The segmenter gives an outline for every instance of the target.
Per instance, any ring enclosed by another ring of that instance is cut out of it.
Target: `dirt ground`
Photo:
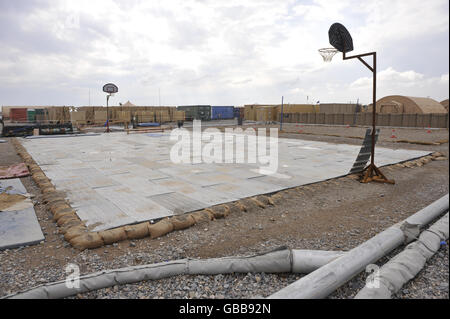
[[[114,267],[122,267],[186,257],[199,258],[216,257],[247,254],[282,245],[297,249],[345,250],[353,248],[388,227],[400,221],[448,193],[449,181],[448,142],[437,145],[421,145],[392,142],[392,129],[383,129],[378,146],[397,148],[438,151],[445,155],[445,160],[431,162],[421,167],[405,168],[391,166],[381,169],[387,177],[396,181],[395,185],[374,183],[364,184],[346,177],[301,187],[295,190],[282,191],[283,200],[281,204],[230,215],[227,219],[216,220],[206,224],[196,225],[186,230],[173,232],[159,239],[146,238],[134,241],[126,241],[81,253],[65,242],[52,218],[51,214],[41,202],[40,191],[30,177],[22,178],[25,188],[34,196],[35,210],[46,239],[39,245],[1,252],[0,254],[0,283],[0,296],[34,286],[39,283],[64,278],[64,267],[71,262],[80,264],[82,274]],[[365,128],[357,128],[316,126],[303,126],[301,130],[312,134],[297,133],[299,128],[293,125],[292,133],[281,133],[282,137],[361,145],[362,141],[351,136],[364,136]],[[399,138],[418,141],[439,142],[448,139],[448,129],[434,130],[429,134],[425,129],[395,129]],[[22,162],[12,146],[10,137],[5,139],[9,142],[0,145],[0,166]],[[144,252],[154,252],[148,259],[128,258],[126,262],[119,262],[122,257],[142,254]],[[96,262],[84,262],[85,256],[95,256]],[[54,276],[48,275],[49,269],[54,271]],[[327,136],[334,134],[346,137]],[[41,278],[44,273],[48,276]]]

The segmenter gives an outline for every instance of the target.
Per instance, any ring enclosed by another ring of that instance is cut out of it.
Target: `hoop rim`
[[[328,53],[335,52],[336,52],[336,53],[340,51],[333,47],[329,47],[327,48],[322,48],[317,50],[320,52]]]
[[[326,62],[331,62],[334,56],[335,55],[340,51],[335,48],[320,48],[322,49],[318,49],[319,53],[322,57],[325,63]]]

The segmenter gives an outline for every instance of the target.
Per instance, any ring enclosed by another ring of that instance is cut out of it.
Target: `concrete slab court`
[[[260,169],[261,164],[237,163],[192,163],[176,164],[171,161],[169,153],[176,141],[170,140],[170,132],[154,134],[136,134],[114,133],[95,136],[82,136],[51,139],[19,139],[22,144],[58,190],[63,192],[78,215],[93,232],[184,213],[252,196],[274,192],[284,189],[330,179],[348,174],[360,150],[360,146],[280,138],[276,140],[278,144],[278,169],[275,175],[266,175]],[[427,155],[427,151],[395,150],[378,147],[376,151],[376,164],[380,167]]]

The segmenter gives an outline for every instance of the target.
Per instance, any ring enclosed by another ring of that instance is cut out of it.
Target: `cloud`
[[[177,0],[164,2],[131,0],[76,0],[0,1],[0,104],[65,104],[82,105],[87,103],[87,91],[91,89],[92,104],[105,103],[101,88],[105,82],[116,82],[121,92],[113,99],[118,102],[130,100],[134,103],[147,105],[159,100],[157,92],[161,89],[163,102],[173,105],[203,103],[213,104],[278,103],[282,95],[290,102],[306,102],[306,98],[316,97],[322,101],[346,102],[360,97],[363,102],[371,101],[371,93],[367,88],[371,82],[366,69],[358,63],[343,62],[338,53],[331,64],[324,64],[316,49],[328,46],[328,29],[332,22],[343,22],[353,34],[355,51],[376,50],[380,55],[379,73],[380,94],[386,91],[399,93],[410,90],[420,96],[435,95],[437,99],[448,97],[448,49],[431,50],[425,55],[417,47],[432,38],[432,43],[448,43],[448,0],[436,0],[425,3],[417,0],[405,1],[398,0],[360,1],[352,0],[330,1],[296,1],[258,0],[243,2],[238,0],[218,1]],[[428,61],[425,68],[423,60],[409,53],[417,51]]]
[[[414,86],[423,81],[424,75],[416,72],[412,70],[401,72],[395,70],[391,67],[389,67],[382,71],[377,73],[377,82],[381,87],[386,85],[407,86]],[[367,88],[372,86],[373,79],[370,77],[364,77],[358,79],[350,84],[350,88],[362,89]]]
[[[448,73],[440,76],[432,77],[428,77],[423,74],[411,70],[401,72],[396,70],[391,67],[389,67],[377,74],[377,84],[378,96],[395,95],[420,96],[434,96],[438,100],[442,100],[441,96],[442,92],[448,91],[448,83],[449,85]],[[361,91],[365,90],[370,91],[372,87],[372,78],[366,77],[362,77],[353,82],[349,86],[349,90]],[[419,92],[424,92],[421,94],[417,92]]]

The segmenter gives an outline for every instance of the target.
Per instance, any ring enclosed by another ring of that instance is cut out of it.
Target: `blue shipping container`
[[[212,120],[229,119],[233,119],[234,117],[234,106],[212,106],[211,109],[211,118]]]
[[[238,108],[234,108],[234,118],[239,118],[240,116],[240,112],[241,114],[240,108],[236,107]]]

